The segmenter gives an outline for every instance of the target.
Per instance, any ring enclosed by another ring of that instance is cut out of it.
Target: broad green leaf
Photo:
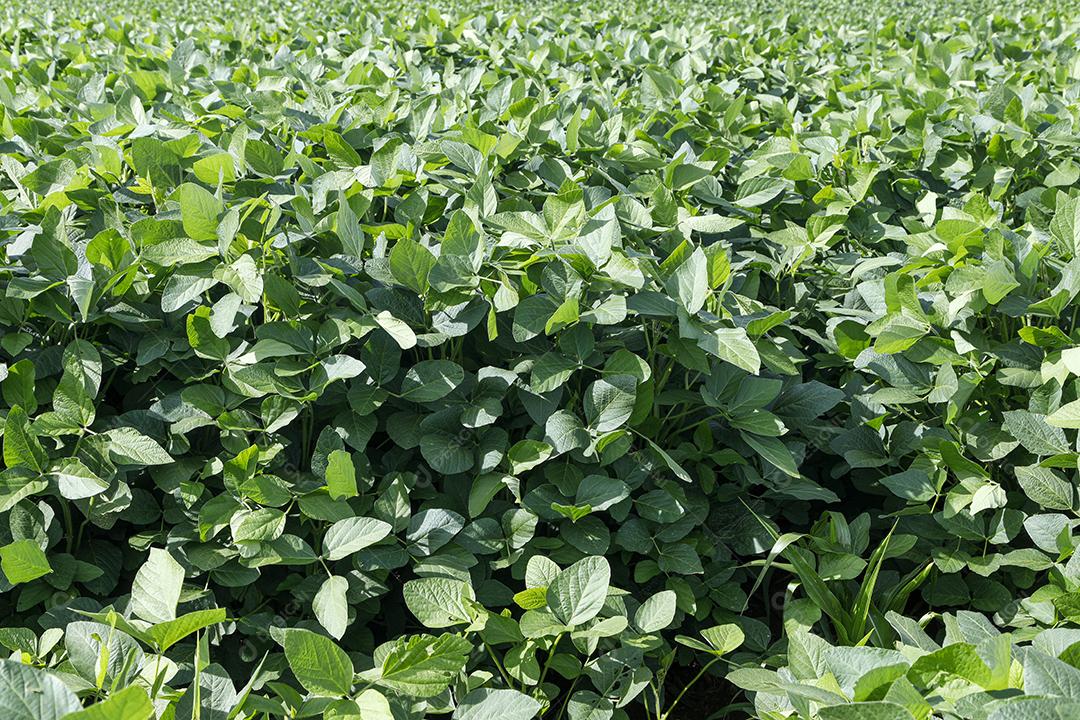
[[[174,620],[158,623],[144,631],[145,635],[163,652],[181,640],[196,632],[212,625],[225,622],[227,612],[223,609],[211,609],[209,610],[199,610],[184,614]]]
[[[96,475],[77,458],[67,458],[60,461],[49,473],[49,477],[56,480],[61,496],[69,500],[80,500],[100,494],[110,487],[108,483]]]
[[[708,263],[705,254],[701,248],[696,248],[675,269],[669,282],[669,286],[674,296],[678,298],[684,309],[691,314],[697,313],[703,306],[709,291],[709,284],[707,267]]]
[[[895,703],[884,701],[876,701],[846,705],[834,705],[820,708],[817,713],[822,720],[915,720],[914,716],[903,706]]]
[[[348,606],[346,595],[348,588],[348,583],[345,578],[338,576],[331,576],[323,582],[313,600],[313,609],[318,620],[331,636],[340,640],[348,626]]]
[[[454,390],[464,380],[464,372],[458,364],[448,360],[429,360],[418,363],[407,372],[401,384],[400,395],[403,399],[419,403],[431,402],[442,398]]]
[[[1050,224],[1050,232],[1052,237],[1060,243],[1063,248],[1075,254],[1080,250],[1080,198],[1070,197],[1059,203]]]
[[[741,432],[740,437],[761,457],[770,465],[778,469],[787,476],[796,478],[800,477],[799,469],[790,451],[779,438],[758,436],[754,434]]]
[[[94,403],[102,378],[102,362],[98,352],[89,342],[76,340],[65,348],[63,359],[64,371],[61,379],[53,395],[53,406],[56,413],[63,421],[73,427],[82,428],[90,426],[96,416]]]
[[[1003,413],[1005,427],[1011,435],[1019,441],[1028,451],[1040,456],[1048,456],[1068,452],[1069,446],[1062,430],[1048,424],[1046,416],[1029,412],[1025,410],[1014,410]]]
[[[27,539],[21,539],[0,547],[0,562],[4,574],[8,582],[14,585],[29,582],[54,572],[47,557],[35,540]]]
[[[440,636],[420,635],[399,638],[385,655],[375,677],[378,684],[396,692],[420,698],[432,697],[444,691],[465,666],[467,655],[473,647],[469,641],[456,635],[445,634]]]
[[[1072,429],[1080,429],[1080,399],[1066,404],[1049,414],[1046,418],[1046,422],[1052,427]]]
[[[554,448],[547,443],[534,440],[522,440],[512,446],[507,452],[512,474],[517,475],[541,464],[551,456]]]
[[[452,716],[453,720],[528,720],[536,716],[542,705],[533,698],[519,691],[510,689],[501,689],[479,688],[468,693],[459,703]]]
[[[449,578],[433,577],[410,580],[406,582],[402,589],[404,600],[411,613],[427,628],[437,629],[472,622],[470,604],[475,601],[475,594],[470,584]]]
[[[1025,692],[1032,695],[1061,697],[1071,700],[1080,700],[1080,670],[1062,661],[1031,649],[1025,654],[1023,663]]]
[[[759,373],[761,361],[758,350],[748,337],[746,331],[741,328],[720,328],[707,333],[699,343],[703,349],[720,359],[754,374]]]
[[[364,720],[394,720],[394,716],[390,706],[385,696],[375,689],[369,688],[359,694],[356,699],[356,704],[359,710],[360,717]]]
[[[147,720],[154,716],[154,708],[145,690],[138,686],[133,685],[119,690],[108,697],[103,701],[95,704],[83,710],[64,716],[64,720]]]
[[[609,432],[622,426],[632,414],[636,397],[636,378],[629,375],[614,375],[598,379],[590,385],[585,395],[584,410],[590,428],[599,433]]]
[[[64,640],[66,652],[73,668],[82,678],[97,687],[112,686],[115,682],[119,687],[129,683],[140,673],[145,654],[136,639],[114,625],[85,621],[69,622],[64,631]]]
[[[264,285],[262,276],[253,257],[249,254],[244,254],[231,263],[222,267],[214,274],[225,284],[244,302],[253,304],[261,301]]]
[[[230,183],[235,182],[236,178],[232,156],[227,153],[216,153],[199,159],[194,162],[192,170],[197,178],[202,182],[212,187],[222,183]]]
[[[1026,495],[1032,500],[1044,508],[1056,510],[1071,510],[1074,505],[1074,489],[1072,483],[1060,477],[1054,470],[1036,465],[1015,468],[1016,479]]]
[[[77,697],[61,680],[49,671],[28,666],[12,659],[0,660],[0,715],[7,720],[59,720],[80,710],[81,706]]]
[[[342,450],[335,450],[329,454],[326,472],[326,481],[330,497],[335,500],[357,496],[357,487],[355,470],[351,455],[347,452]]]
[[[742,631],[738,625],[732,624],[725,624],[712,627],[701,631],[701,635],[713,649],[716,653],[721,655],[729,653],[741,646],[745,639]]]
[[[323,550],[328,560],[333,561],[339,560],[381,541],[389,535],[392,529],[391,525],[385,521],[372,518],[360,517],[352,517],[337,521],[326,532],[323,542]]]
[[[15,406],[9,411],[4,429],[4,440],[3,451],[5,466],[10,467],[25,467],[39,474],[43,472],[48,460],[47,455],[30,426],[26,414],[19,406]]]
[[[909,678],[917,682],[931,679],[935,673],[946,673],[963,678],[982,686],[988,685],[991,680],[991,670],[980,656],[975,647],[967,643],[954,643],[919,658],[913,663],[908,673]]]
[[[548,586],[547,595],[547,604],[557,619],[565,625],[574,626],[583,624],[597,615],[602,608],[607,595],[610,578],[610,565],[604,557],[587,557],[559,573]]]
[[[676,610],[676,593],[670,590],[665,590],[650,597],[639,606],[634,616],[634,623],[640,631],[647,633],[657,632],[669,626],[674,618]]]
[[[224,206],[212,193],[193,183],[184,183],[178,187],[174,194],[174,198],[179,203],[184,232],[191,238],[197,241],[217,241],[218,219],[224,210]]]
[[[428,287],[428,276],[437,259],[427,248],[411,239],[403,239],[394,245],[389,257],[389,267],[396,281],[419,294],[424,294]]]
[[[176,620],[176,609],[181,592],[185,574],[184,569],[172,556],[168,550],[157,548],[151,548],[147,559],[136,573],[132,586],[131,608],[133,613],[141,619],[154,623],[161,623]]]
[[[108,448],[113,458],[121,464],[138,465],[159,465],[171,463],[173,459],[155,440],[130,427],[123,427],[107,431],[103,435],[108,441]]]
[[[285,656],[289,667],[300,684],[311,694],[323,696],[341,696],[348,695],[352,688],[354,671],[352,662],[344,651],[330,639],[308,630],[300,629],[290,629],[285,633],[284,648]]]

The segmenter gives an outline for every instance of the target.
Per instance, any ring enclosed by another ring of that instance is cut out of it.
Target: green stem
[[[556,650],[564,633],[560,632],[556,637],[549,651],[538,682],[538,686],[542,687],[545,678],[547,674],[552,660],[556,654]]]
[[[310,470],[310,463],[311,437],[313,429],[313,410],[309,405],[304,414],[302,421],[302,457],[299,465],[303,467],[306,462]]]
[[[560,720],[565,714],[567,710],[569,700],[579,680],[582,675],[578,675],[572,682],[569,688],[566,692],[559,712],[555,719],[556,720]],[[587,666],[591,661],[592,655],[591,651],[582,664],[583,667]]]
[[[71,511],[67,500],[61,497],[60,502],[62,515],[65,528],[65,537],[66,553],[72,554],[74,540],[75,540],[73,523]]]
[[[715,657],[704,666],[695,676],[682,690],[665,712],[660,716],[660,720],[667,720],[679,702],[688,690],[707,672],[710,667],[721,659],[720,657]]]
[[[376,683],[373,681],[368,681],[359,688],[356,692],[352,693],[350,697],[354,699],[359,697],[363,692],[372,687]]]
[[[513,683],[505,671],[502,665],[499,661],[492,647],[484,640],[484,646],[492,660],[501,677],[502,677],[508,688],[513,689]]]

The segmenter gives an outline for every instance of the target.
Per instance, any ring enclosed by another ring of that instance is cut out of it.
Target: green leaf
[[[136,465],[160,465],[172,463],[173,459],[155,440],[130,427],[123,427],[110,430],[102,434],[108,441],[108,446],[110,453],[115,461],[123,464]]]
[[[190,612],[172,620],[156,624],[144,631],[145,635],[163,652],[181,640],[193,633],[215,624],[226,622],[226,611],[222,609],[210,609]]]
[[[505,689],[479,688],[468,693],[461,701],[452,716],[453,720],[528,720],[536,716],[541,708],[540,702],[517,690]]]
[[[184,232],[191,238],[197,241],[217,241],[218,220],[224,211],[224,206],[216,197],[202,187],[192,183],[184,183],[178,187],[173,196],[179,204]]]
[[[547,607],[547,586],[541,586],[539,587],[532,587],[520,592],[516,593],[513,598],[516,605],[525,610],[535,610]]]
[[[1051,469],[1035,465],[1015,468],[1016,478],[1021,487],[1029,498],[1044,508],[1058,510],[1071,510],[1074,505],[1074,489],[1072,483],[1060,477]]]
[[[740,437],[762,458],[788,476],[796,478],[801,476],[793,456],[786,446],[780,439],[772,437],[765,437],[743,432],[740,432]]]
[[[64,720],[147,720],[154,716],[154,708],[145,690],[138,686],[133,685],[119,690],[108,697],[103,701],[95,704],[83,710],[64,716]]]
[[[723,655],[731,652],[741,646],[745,639],[741,628],[735,624],[726,624],[711,627],[701,631],[701,635],[717,655]]]
[[[578,298],[574,297],[569,297],[564,300],[555,310],[546,321],[544,328],[545,334],[550,335],[554,334],[560,330],[572,325],[578,321],[580,311]]]
[[[13,410],[17,406],[25,411],[27,415],[32,414],[36,411],[38,404],[35,394],[36,380],[36,366],[28,359],[23,359],[10,365],[7,369],[7,376],[0,384],[2,388],[2,397]]]
[[[427,248],[413,240],[407,238],[399,241],[394,245],[389,257],[389,264],[390,270],[395,280],[406,287],[421,295],[425,294],[428,288],[428,276],[437,259]]]
[[[565,625],[578,626],[590,620],[600,612],[606,598],[610,581],[610,567],[608,561],[602,557],[593,556],[582,559],[559,573],[550,584],[547,591],[547,605],[558,620]]]
[[[263,279],[254,259],[250,254],[244,254],[231,263],[220,267],[215,273],[215,277],[217,277],[231,289],[243,302],[253,304],[261,302],[264,286]]]
[[[15,660],[0,660],[0,716],[7,720],[60,720],[71,713],[78,712],[81,708],[78,698],[61,680],[48,671],[27,666]]]
[[[879,482],[886,487],[896,496],[912,502],[926,502],[936,495],[936,489],[925,471],[917,468],[912,468],[908,470],[881,478]]]
[[[214,277],[177,273],[170,276],[162,292],[160,304],[162,311],[168,313],[177,311],[200,298],[204,293],[218,284],[220,279]],[[210,327],[209,322],[206,327]]]
[[[1025,692],[1030,695],[1059,697],[1074,700],[1080,700],[1080,670],[1056,658],[1050,657],[1032,648],[1024,656],[1023,664]]]
[[[362,720],[394,720],[395,717],[385,696],[375,689],[369,688],[358,694],[355,702],[359,710],[359,714]]]
[[[472,649],[472,644],[464,638],[449,633],[440,636],[420,635],[398,638],[386,653],[375,679],[380,685],[397,692],[419,698],[433,697],[444,691],[465,666],[467,655]]]
[[[512,474],[518,475],[546,461],[551,455],[553,451],[552,446],[544,442],[532,440],[522,440],[512,446],[507,452]]]
[[[392,527],[389,523],[378,519],[363,517],[352,517],[336,521],[327,531],[323,541],[323,547],[324,553],[328,560],[333,561],[339,560],[381,541],[390,534]]]
[[[472,622],[470,604],[476,600],[471,584],[448,578],[433,577],[410,580],[403,585],[403,596],[406,604],[412,614],[427,628],[438,629]]]
[[[212,308],[201,306],[186,317],[186,332],[188,343],[195,352],[197,356],[220,363],[225,361],[229,353],[230,347],[228,341],[218,337],[214,331],[211,319]]]
[[[356,214],[345,195],[339,194],[339,209],[337,215],[337,232],[345,254],[355,258],[363,258],[364,244],[364,234]]]
[[[699,343],[703,349],[720,359],[754,374],[759,372],[761,363],[759,353],[743,328],[718,328],[707,334]]]
[[[342,450],[334,450],[329,454],[326,472],[326,482],[331,499],[337,500],[345,498],[355,497],[358,493],[356,481],[356,474],[351,454]]]
[[[634,616],[634,623],[641,632],[648,633],[653,633],[667,628],[673,621],[676,610],[676,592],[669,590],[665,590],[650,597],[639,606]]]
[[[192,170],[197,178],[204,183],[211,186],[217,186],[220,182],[229,183],[235,182],[236,178],[232,156],[228,153],[221,152],[203,157],[193,163]],[[183,199],[180,200],[183,208]],[[194,239],[200,239],[193,235]]]
[[[18,406],[14,406],[8,414],[4,430],[4,438],[3,453],[5,465],[9,467],[25,467],[39,474],[43,472],[48,460],[47,455],[31,429],[26,413]]]
[[[250,139],[245,143],[244,158],[248,165],[258,174],[271,177],[280,174],[284,167],[284,159],[280,152],[272,145],[260,140]]]
[[[22,177],[20,181],[23,187],[40,195],[47,195],[64,189],[74,177],[78,167],[69,158],[60,158],[40,164],[36,169]]]
[[[954,643],[918,658],[912,665],[908,672],[908,677],[919,683],[929,682],[939,673],[946,673],[952,676],[963,678],[980,686],[987,687],[992,679],[992,672],[973,645],[966,643]]]
[[[821,707],[818,711],[818,716],[823,720],[915,720],[914,716],[903,706],[888,701],[875,701],[852,704],[836,705]]]
[[[1080,400],[1076,400],[1062,406],[1046,417],[1046,421],[1050,426],[1069,429],[1080,429]]]
[[[284,642],[284,652],[289,667],[301,685],[311,694],[323,696],[344,696],[351,693],[354,673],[353,665],[347,654],[330,639],[308,630],[300,629],[291,629],[286,632]]]
[[[348,606],[346,595],[348,588],[348,583],[345,578],[338,576],[331,576],[323,582],[313,600],[313,609],[319,622],[334,639],[340,639],[348,626]]]
[[[985,265],[986,273],[982,290],[985,298],[992,306],[999,303],[1010,293],[1020,285],[1008,263],[998,260]]]
[[[77,273],[78,261],[71,244],[65,218],[54,206],[48,208],[41,223],[41,232],[34,236],[30,250],[39,271],[43,276],[53,280],[65,280]]]
[[[865,634],[867,621],[870,613],[873,595],[884,560],[896,525],[894,525],[874,550],[869,560],[851,612],[851,622],[848,631],[850,637],[861,637]]]
[[[82,500],[104,492],[109,488],[109,484],[104,480],[96,475],[76,458],[66,458],[58,463],[49,474],[50,478],[54,479],[61,495],[68,500]]]
[[[69,344],[65,349],[63,359],[64,373],[53,395],[53,405],[55,413],[66,423],[73,428],[83,428],[92,425],[96,414],[94,403],[102,378],[102,362],[98,352],[89,342],[76,340]]]
[[[708,262],[705,254],[701,248],[695,248],[675,269],[669,281],[669,289],[679,300],[685,310],[691,314],[695,314],[702,308],[709,293]]]
[[[630,417],[633,412],[636,395],[636,378],[630,375],[612,375],[597,380],[590,385],[585,395],[584,410],[590,428],[599,433],[606,433],[621,427]]]
[[[110,686],[115,682],[120,686],[130,683],[140,670],[144,655],[143,651],[135,638],[120,629],[114,624],[107,625],[99,622],[77,621],[66,624],[64,635],[65,648],[72,666],[79,676],[98,687],[104,687],[107,682]]]
[[[14,585],[29,582],[54,572],[45,554],[34,539],[21,539],[0,548],[0,565],[8,581]]]
[[[1060,243],[1063,248],[1075,255],[1080,249],[1080,197],[1067,197],[1059,202],[1049,227],[1051,236]]]
[[[748,180],[740,184],[735,195],[735,203],[741,207],[748,208],[757,207],[763,205],[782,193],[786,186],[782,180],[776,178],[759,177]]]
[[[1047,421],[1046,416],[1022,410],[1012,410],[1003,413],[1005,427],[1011,435],[1015,438],[1031,453],[1041,456],[1046,456],[1069,452],[1069,446],[1064,433],[1061,429],[1051,426]]]
[[[181,592],[185,573],[183,568],[166,549],[151,548],[148,557],[136,574],[132,586],[131,609],[134,614],[144,620],[154,623],[176,620],[176,609]]]
[[[400,395],[403,399],[419,403],[431,402],[443,398],[464,381],[464,372],[459,364],[446,360],[429,360],[421,362],[414,366],[406,373],[401,385]]]

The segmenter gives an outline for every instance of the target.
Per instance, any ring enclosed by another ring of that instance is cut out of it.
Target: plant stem
[[[667,720],[679,702],[689,689],[707,672],[710,667],[721,659],[720,657],[715,657],[705,665],[683,689],[664,713],[660,716],[660,720]]]
[[[505,671],[502,665],[499,661],[492,647],[484,640],[484,646],[492,660],[500,675],[509,688],[513,689],[513,683]]]
[[[542,687],[545,678],[548,672],[550,664],[556,653],[556,650],[564,633],[559,633],[556,637],[549,651],[546,659],[538,682],[538,686]]]
[[[60,502],[65,530],[65,540],[66,552],[72,554],[74,539],[74,530],[72,516],[68,501],[61,497]]]

